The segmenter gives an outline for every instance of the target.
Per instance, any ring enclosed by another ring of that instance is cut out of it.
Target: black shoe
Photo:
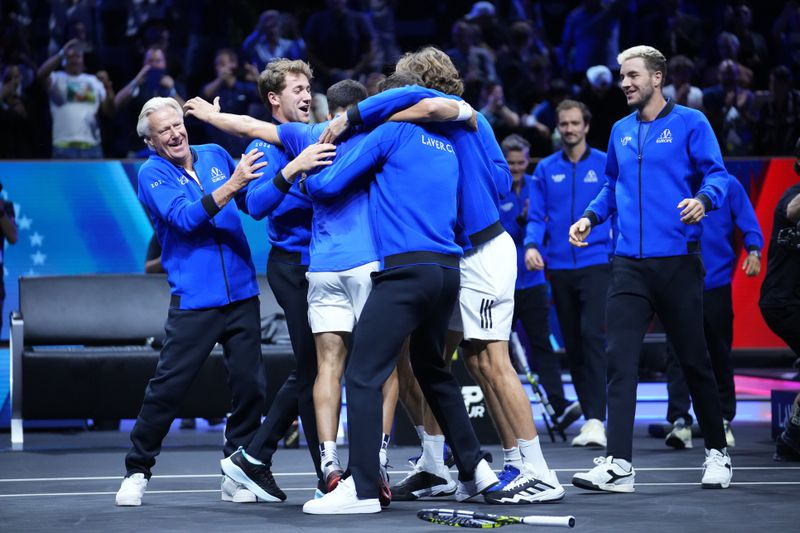
[[[566,406],[562,413],[555,418],[555,428],[557,431],[561,431],[565,429],[577,420],[582,416],[582,411],[579,402],[575,401]]]
[[[244,456],[242,448],[240,448],[227,458],[221,460],[221,466],[224,473],[237,482],[243,485],[263,500],[269,502],[285,501],[287,497],[285,493],[278,487],[270,470],[266,465],[260,464],[254,464],[247,460]]]
[[[443,468],[441,472],[433,473],[416,468],[397,484],[391,487],[390,492],[392,501],[415,501],[422,497],[431,497],[448,496],[454,494],[457,488],[457,484],[452,478],[446,467]]]

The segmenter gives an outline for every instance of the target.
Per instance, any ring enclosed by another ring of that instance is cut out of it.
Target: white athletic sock
[[[509,449],[503,448],[504,461],[504,465],[509,465],[513,466],[518,469],[522,469],[522,456],[519,447],[514,447]]]
[[[417,425],[419,426],[415,426],[415,429],[417,434],[421,444],[424,439],[424,433],[425,433],[423,425]]]
[[[381,447],[379,453],[380,465],[384,467],[388,465],[388,447],[390,439],[390,436],[386,434],[382,434],[382,440]]]
[[[549,469],[545,459],[542,453],[538,435],[533,439],[529,440],[521,439],[517,439],[518,446],[522,457],[522,461],[531,465],[536,473],[543,475],[548,473]]]
[[[340,468],[336,443],[333,441],[325,441],[320,443],[321,465],[324,475],[326,475],[329,471]]]
[[[243,448],[242,450],[242,454],[245,459],[252,464],[261,465],[263,465],[263,462],[247,454],[245,450]]]
[[[618,465],[624,469],[626,471],[630,471],[632,466],[630,462],[626,460],[618,458],[614,458],[612,462]]]
[[[430,435],[424,432],[423,439],[423,451],[419,465],[423,470],[431,472],[436,472],[441,469],[445,468],[444,461],[444,435]]]

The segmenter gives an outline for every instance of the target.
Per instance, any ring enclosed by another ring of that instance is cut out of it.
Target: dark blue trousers
[[[550,270],[550,278],[554,302],[569,362],[573,382],[585,419],[606,420],[606,370],[607,364],[605,348],[605,312],[611,268],[608,264],[591,266],[573,270]]]
[[[217,342],[223,346],[225,363],[228,371],[228,383],[232,396],[231,413],[227,421],[224,450],[225,456],[232,453],[240,446],[245,446],[250,442],[259,426],[264,400],[265,386],[260,343],[260,307],[258,298],[254,297],[222,307],[198,310],[170,309],[165,327],[166,336],[154,377],[148,383],[141,409],[130,435],[132,446],[126,457],[127,475],[142,473],[149,479],[156,456],[160,453],[162,442],[176,416],[181,401]]]
[[[614,258],[606,315],[607,319],[608,391],[607,455],[630,461],[632,457],[632,441],[637,395],[639,359],[644,336],[654,314],[656,312],[674,346],[690,391],[698,421],[705,439],[705,448],[722,450],[726,445],[718,390],[707,352],[703,328],[703,286],[704,270],[701,257],[695,254],[660,258],[632,259],[618,256]]]
[[[319,478],[322,479],[319,444],[313,398],[313,387],[317,373],[315,341],[308,322],[308,306],[307,302],[308,284],[306,277],[307,266],[293,264],[269,260],[267,268],[267,276],[269,285],[285,315],[297,368],[290,375],[277,394],[261,426],[246,449],[247,453],[270,465],[279,442],[299,413],[309,450]]]
[[[459,270],[433,265],[411,265],[384,270],[372,274],[373,286],[354,334],[353,345],[345,373],[350,447],[350,466],[359,498],[376,498],[378,494],[379,472],[379,454],[382,430],[382,386],[396,365],[402,343],[410,335],[410,353],[412,368],[424,395],[442,429],[455,457],[461,479],[468,480],[474,478],[474,469],[481,458],[479,444],[467,414],[461,390],[456,380],[446,367],[443,356],[447,327],[457,297],[460,280]]]

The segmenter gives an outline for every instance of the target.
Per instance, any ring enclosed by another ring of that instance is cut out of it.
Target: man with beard
[[[657,49],[638,45],[619,54],[621,86],[633,113],[617,122],[612,129],[605,172],[608,181],[577,222],[569,228],[569,240],[574,246],[585,247],[592,228],[616,213],[619,232],[606,311],[608,339],[608,442],[605,456],[595,459],[596,467],[573,477],[573,485],[584,489],[633,493],[635,472],[631,464],[639,359],[644,335],[654,314],[658,314],[677,352],[705,439],[706,456],[702,481],[703,488],[728,488],[733,473],[726,445],[720,401],[703,333],[703,268],[699,245],[701,228],[698,224],[708,211],[719,208],[726,196],[729,180],[716,139],[707,119],[699,112],[665,100],[662,93],[667,61]]]

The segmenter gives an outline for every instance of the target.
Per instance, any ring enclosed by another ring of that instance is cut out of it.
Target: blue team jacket
[[[478,114],[478,132],[467,131],[462,124],[440,124],[430,127],[446,135],[452,143],[458,156],[459,170],[457,242],[466,250],[484,243],[502,233],[503,229],[500,223],[499,204],[500,198],[508,194],[511,184],[511,175],[504,156],[491,127],[483,115]],[[389,90],[366,99],[347,111],[350,122],[370,128],[383,122],[396,112],[406,108],[425,98],[436,97],[459,98],[430,89],[413,85]]]
[[[310,229],[312,216],[312,207],[309,199],[300,190],[298,180],[291,184],[279,173],[290,160],[285,151],[256,138],[247,146],[246,153],[255,148],[265,153],[258,162],[265,160],[269,163],[263,169],[264,175],[256,181],[250,184],[246,193],[246,199],[249,212],[258,221],[268,216],[267,233],[274,251],[270,253],[270,259],[305,265],[309,265],[309,246],[311,235]],[[275,252],[282,252],[279,256]]]
[[[391,122],[378,126],[348,151],[337,155],[333,164],[305,180],[306,191],[315,201],[337,197],[351,186],[357,186],[362,176],[374,174],[369,196],[370,218],[383,269],[412,264],[434,264],[457,269],[461,248],[454,243],[454,226],[456,219],[456,196],[458,183],[458,163],[454,148],[447,138],[423,127],[408,123]]]
[[[593,228],[587,239],[588,247],[578,248],[568,244],[569,227],[580,218],[591,201],[598,195],[606,181],[605,174],[606,156],[604,152],[589,147],[576,164],[572,163],[561,150],[540,161],[535,170],[529,200],[528,219],[525,238],[526,247],[534,246],[546,257],[548,269],[574,269],[608,263],[612,248],[611,224],[609,220]]]
[[[517,250],[517,274],[515,289],[519,290],[528,288],[545,283],[544,271],[534,270],[527,270],[525,263],[525,248],[524,244],[526,220],[522,218],[530,193],[532,176],[526,175],[522,177],[522,185],[518,195],[513,188],[500,201],[500,219],[504,228],[514,240]]]
[[[728,193],[719,209],[710,213],[702,220],[703,232],[701,240],[702,255],[706,272],[704,284],[706,290],[717,288],[731,283],[733,271],[735,267],[736,255],[733,245],[734,224],[742,231],[745,248],[749,251],[756,250],[760,251],[763,246],[763,236],[756,215],[745,190],[737,178],[730,178]]]
[[[612,127],[607,156],[606,175],[608,180],[599,194],[591,203],[584,214],[595,225],[617,212],[618,235],[615,253],[623,257],[640,258],[675,256],[700,252],[701,224],[688,225],[681,222],[678,205],[682,199],[696,197],[704,203],[707,212],[720,207],[727,191],[729,178],[723,163],[718,143],[708,121],[701,112],[676,104],[671,99],[653,122],[641,122],[636,112],[620,120]]]
[[[151,155],[141,167],[138,176],[138,196],[152,219],[157,237],[162,247],[162,260],[173,295],[179,298],[178,309],[198,309],[222,306],[258,295],[259,291],[250,249],[245,236],[237,208],[237,203],[243,208],[244,202],[240,195],[236,203],[230,202],[220,209],[210,195],[230,178],[236,165],[228,153],[217,144],[191,146],[195,172],[200,185],[182,168],[157,155]]]
[[[335,198],[323,200],[312,200],[312,212],[309,271],[335,272],[349,269],[379,260],[369,218],[369,186],[372,178],[367,174],[359,185],[351,187]],[[319,124],[288,123],[278,127],[278,133],[285,150],[290,157],[295,157],[307,147],[316,142],[327,125],[327,121]],[[345,153],[360,141],[367,133],[359,133],[348,138],[337,146],[337,154]]]

